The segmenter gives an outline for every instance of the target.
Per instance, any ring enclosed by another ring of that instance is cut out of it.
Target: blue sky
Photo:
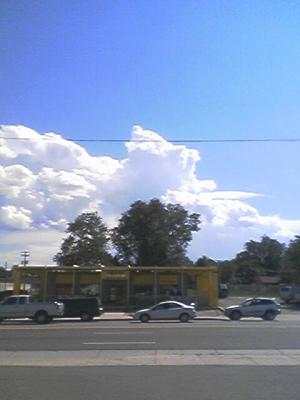
[[[296,1],[156,1],[80,1],[42,1],[2,0],[0,4],[0,45],[1,53],[0,82],[0,123],[4,125],[21,125],[31,128],[40,134],[55,132],[64,138],[83,139],[111,139],[130,138],[133,125],[138,125],[155,132],[168,141],[174,139],[224,139],[299,138],[300,48],[300,4]],[[296,173],[299,169],[300,143],[227,143],[187,144],[198,151],[203,159],[195,164],[197,177],[202,180],[214,180],[219,191],[237,191],[263,194],[247,201],[263,215],[276,215],[289,220],[299,220],[300,190]],[[121,161],[129,156],[125,144],[99,143],[80,143],[91,156],[107,156]],[[228,257],[241,249],[241,243],[236,242],[229,252],[216,253],[211,246],[206,248],[216,257]],[[17,251],[19,245],[15,241],[11,251]],[[7,206],[10,202],[6,199],[2,203]],[[3,223],[3,232],[8,228]],[[142,196],[137,190],[136,197]]]

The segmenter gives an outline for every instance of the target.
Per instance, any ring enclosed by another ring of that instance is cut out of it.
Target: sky
[[[139,199],[147,201],[154,197],[164,201],[182,204],[189,212],[200,212],[202,221],[200,232],[195,234],[188,253],[193,260],[203,255],[216,259],[233,258],[247,240],[258,240],[265,234],[287,244],[300,230],[300,190],[298,177],[300,141],[290,142],[226,142],[226,140],[299,139],[300,106],[300,3],[294,0],[252,1],[135,0],[117,1],[1,0],[0,5],[0,240],[0,266],[20,263],[20,251],[29,250],[31,264],[53,264],[52,257],[58,252],[67,224],[83,212],[97,210],[109,226],[115,226],[121,213],[127,210],[132,202]]]

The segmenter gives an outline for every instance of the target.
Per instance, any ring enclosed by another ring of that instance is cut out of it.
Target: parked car
[[[260,297],[258,298],[250,298],[238,305],[233,305],[225,308],[224,312],[225,316],[226,316],[233,320],[238,320],[244,317],[259,317],[265,320],[273,320],[281,312],[280,308],[280,304],[274,299]]]
[[[147,322],[150,320],[177,319],[182,322],[186,322],[192,319],[196,316],[196,312],[194,307],[175,301],[164,301],[166,302],[161,302],[149,308],[143,309],[136,312],[132,315],[133,318],[142,322]]]
[[[101,301],[98,297],[60,297],[57,301],[64,304],[64,312],[63,317],[71,318],[75,317],[79,317],[83,321],[91,321],[94,317],[99,316],[103,313],[103,309]]]
[[[5,298],[0,304],[0,322],[6,319],[27,318],[31,319],[36,322],[40,324],[44,324],[50,322],[54,317],[58,317],[62,316],[64,311],[64,305],[60,302],[39,302],[35,300],[32,296],[28,295],[16,295]]]
[[[279,291],[281,300],[282,300],[286,303],[292,302],[292,301],[296,302],[300,302],[300,286],[294,285],[287,285],[289,286],[285,286],[281,287]]]

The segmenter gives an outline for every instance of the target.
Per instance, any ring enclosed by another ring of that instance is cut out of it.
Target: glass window
[[[183,307],[179,304],[175,303],[170,303],[169,306],[169,308],[174,308],[172,309],[177,308],[181,308]]]
[[[271,300],[261,300],[261,304],[267,305],[269,304],[273,304],[275,303]]]
[[[9,297],[11,298],[7,298],[3,303],[5,305],[12,305],[17,303],[17,298],[15,297]]]
[[[19,304],[25,304],[26,302],[26,297],[20,297],[19,300]]]
[[[173,308],[172,305],[173,304],[175,303],[162,303],[164,304],[160,304],[152,308],[152,309],[156,311],[157,310],[163,310]]]

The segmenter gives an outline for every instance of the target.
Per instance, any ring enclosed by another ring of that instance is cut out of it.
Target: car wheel
[[[41,324],[45,324],[49,322],[49,320],[48,313],[45,311],[40,311],[36,313],[34,319],[36,323]]]
[[[142,314],[139,319],[140,319],[141,322],[146,323],[150,320],[150,318],[148,314]]]
[[[270,321],[275,319],[276,315],[276,313],[274,311],[270,310],[268,310],[263,316],[262,318],[265,320],[266,320]]]
[[[238,311],[233,311],[230,315],[230,319],[233,320],[240,320],[241,316],[241,313]]]
[[[85,322],[94,320],[93,319],[93,316],[90,315],[86,313],[85,313],[80,316],[81,320],[81,321]]]
[[[183,313],[179,316],[179,320],[184,323],[188,322],[190,318],[189,314],[185,313]]]

